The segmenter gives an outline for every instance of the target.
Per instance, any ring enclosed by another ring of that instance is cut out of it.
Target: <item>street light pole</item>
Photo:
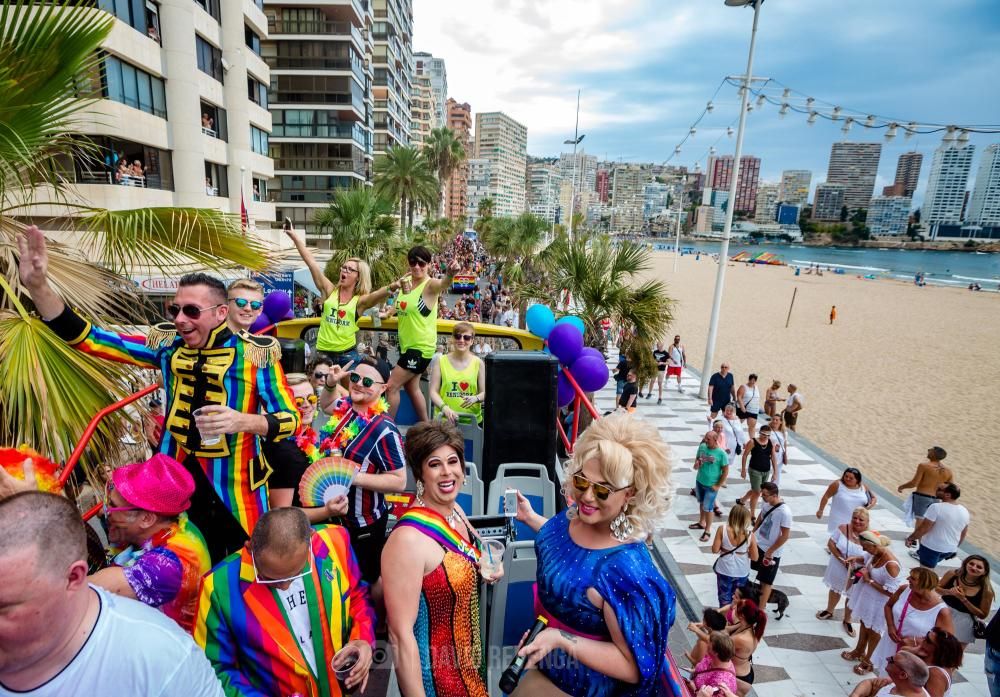
[[[581,90],[578,90],[578,95],[574,135],[574,139],[564,141],[564,144],[573,144],[573,173],[571,187],[571,196],[569,216],[569,240],[573,240],[576,187],[577,169],[577,147],[584,137],[580,135],[578,130],[579,124],[579,111]]]
[[[675,254],[674,259],[673,272],[676,273],[678,269],[678,262],[680,254],[679,248],[681,224],[682,201],[684,186],[683,180],[680,186],[680,193],[678,197],[675,246]]]
[[[714,293],[704,361],[702,365],[701,383],[699,393],[702,399],[707,398],[708,383],[712,370],[724,284],[733,217],[735,209],[742,149],[749,98],[755,44],[760,8],[763,0],[724,0],[728,6],[745,6],[753,3],[754,15],[746,70],[741,91],[741,103],[727,208]]]

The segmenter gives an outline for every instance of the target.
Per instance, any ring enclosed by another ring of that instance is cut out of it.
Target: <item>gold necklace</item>
[[[452,511],[445,519],[453,530],[458,530],[459,514],[458,509],[453,507]],[[415,500],[418,506],[429,508],[419,495]]]

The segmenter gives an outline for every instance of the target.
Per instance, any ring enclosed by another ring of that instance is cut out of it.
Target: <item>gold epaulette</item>
[[[153,325],[146,337],[146,347],[153,349],[157,349],[165,345],[173,342],[177,335],[175,325],[171,322],[163,322],[158,324]]]
[[[274,337],[254,335],[245,330],[240,330],[237,336],[247,344],[244,348],[244,355],[257,367],[266,367],[279,362],[281,358],[281,347],[278,339]]]

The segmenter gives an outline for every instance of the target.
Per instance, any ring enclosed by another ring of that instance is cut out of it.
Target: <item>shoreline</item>
[[[812,249],[827,249],[856,250],[863,249],[893,251],[912,251],[957,252],[976,254],[1000,254],[1000,242],[980,242],[972,247],[966,247],[964,242],[943,241],[939,242],[925,241],[921,242],[896,240],[862,240],[856,245],[833,244],[823,241],[796,240],[791,242],[755,241],[746,241],[750,238],[733,239],[729,243],[766,247],[775,244],[786,244],[799,245]],[[682,246],[686,243],[691,244],[702,243],[721,244],[721,237],[693,237],[681,235],[680,239]],[[650,240],[655,240],[654,244],[666,243],[671,246],[675,238],[669,236],[648,238]]]

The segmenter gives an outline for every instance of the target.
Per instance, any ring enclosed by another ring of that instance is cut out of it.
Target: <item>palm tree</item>
[[[413,224],[414,209],[418,206],[430,210],[438,203],[438,183],[433,171],[424,154],[415,147],[407,146],[392,146],[385,154],[376,159],[374,185],[375,193],[386,200],[399,202],[400,220],[400,227],[405,229],[408,215],[410,228]]]
[[[317,212],[314,218],[321,234],[329,235],[332,249],[336,250],[323,271],[331,279],[339,277],[339,268],[348,257],[357,257],[366,260],[371,267],[373,287],[380,287],[396,280],[406,261],[406,241],[399,235],[391,204],[376,195],[372,189],[365,186],[337,192],[331,204],[325,209]]]
[[[473,229],[482,237],[488,236],[493,223],[494,207],[494,203],[493,199],[489,197],[485,197],[479,203],[477,207],[477,218],[473,225]]]
[[[542,248],[546,232],[550,229],[547,221],[533,214],[525,212],[516,218],[504,218],[492,219],[492,224],[484,230],[482,242],[491,256],[497,259],[503,272],[504,282],[515,288],[520,284],[538,282],[541,271],[539,264],[540,255],[544,253]]]
[[[454,131],[447,127],[439,127],[432,130],[424,142],[424,154],[430,164],[435,171],[440,185],[439,192],[438,215],[443,215],[445,186],[450,180],[455,170],[467,157],[464,145],[456,136]]]
[[[62,209],[59,225],[71,232],[77,247],[48,242],[50,284],[84,314],[101,323],[145,323],[140,314],[151,309],[126,276],[138,265],[157,268],[167,276],[192,267],[241,266],[259,270],[270,266],[270,251],[254,237],[242,235],[238,217],[211,210],[162,208],[108,211],[79,204],[80,197],[67,174],[73,172],[68,163],[98,157],[98,149],[78,131],[84,119],[81,112],[101,97],[86,81],[100,66],[99,48],[115,25],[111,15],[71,0],[58,2],[4,4],[0,10],[0,163],[0,366],[0,444],[27,444],[54,460],[65,461],[90,418],[103,407],[128,395],[139,375],[127,366],[100,361],[67,347],[30,310],[32,306],[18,276],[17,233],[25,228],[22,220],[43,216],[38,207]],[[83,460],[85,466],[118,449],[126,421],[120,416],[102,423]]]

